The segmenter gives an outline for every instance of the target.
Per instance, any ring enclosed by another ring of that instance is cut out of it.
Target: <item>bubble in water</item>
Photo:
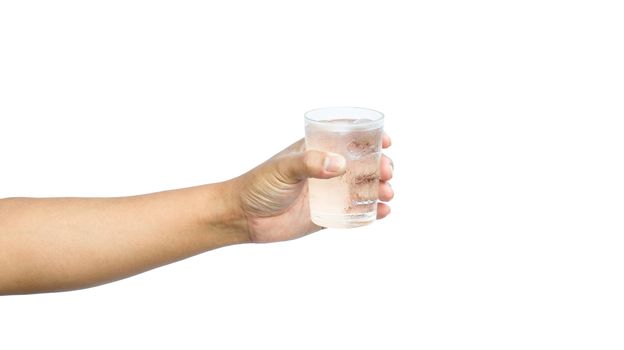
[[[347,148],[348,155],[352,158],[360,158],[367,155],[376,152],[376,146],[370,142],[366,140],[355,140],[348,143]]]

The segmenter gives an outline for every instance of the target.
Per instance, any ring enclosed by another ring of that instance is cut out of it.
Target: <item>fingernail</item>
[[[344,157],[337,155],[329,155],[325,157],[324,164],[324,169],[329,172],[337,172],[344,168],[346,164]]]

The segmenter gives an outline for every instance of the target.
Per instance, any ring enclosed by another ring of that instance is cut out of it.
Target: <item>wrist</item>
[[[252,242],[251,241],[246,217],[242,208],[239,194],[240,190],[234,180],[230,180],[224,182],[201,186],[198,187],[202,193],[200,196],[203,204],[199,207],[200,211],[199,215],[201,224],[204,226],[206,231],[218,234],[223,245],[246,243]]]

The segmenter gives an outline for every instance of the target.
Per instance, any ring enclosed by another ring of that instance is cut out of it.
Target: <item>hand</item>
[[[308,198],[307,178],[326,179],[342,175],[345,171],[345,161],[342,156],[335,154],[313,150],[305,150],[305,143],[302,139],[287,148],[256,168],[234,180],[239,191],[242,211],[246,218],[249,237],[252,242],[273,242],[294,239],[322,229],[311,221]],[[393,169],[393,163],[387,156],[382,155],[380,166],[379,200],[385,202],[391,200],[394,193],[388,182],[392,177]],[[377,218],[382,219],[390,213],[390,207],[385,203],[378,203]],[[388,148],[391,144],[390,138],[384,133],[382,144],[383,149]]]

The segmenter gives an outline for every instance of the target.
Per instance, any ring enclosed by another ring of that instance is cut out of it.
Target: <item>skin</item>
[[[127,277],[210,250],[229,245],[244,243],[265,243],[295,239],[322,229],[311,221],[308,204],[307,178],[330,178],[344,174],[344,158],[338,155],[305,149],[304,141],[300,140],[247,173],[225,182],[136,196],[112,198],[12,198],[0,199],[0,295],[66,291],[95,286]],[[391,200],[394,193],[388,182],[392,177],[393,163],[387,156],[381,156],[379,198],[383,202]],[[378,203],[378,220],[386,217],[391,211],[386,203]],[[384,134],[382,146],[387,149],[391,143],[390,138]]]

